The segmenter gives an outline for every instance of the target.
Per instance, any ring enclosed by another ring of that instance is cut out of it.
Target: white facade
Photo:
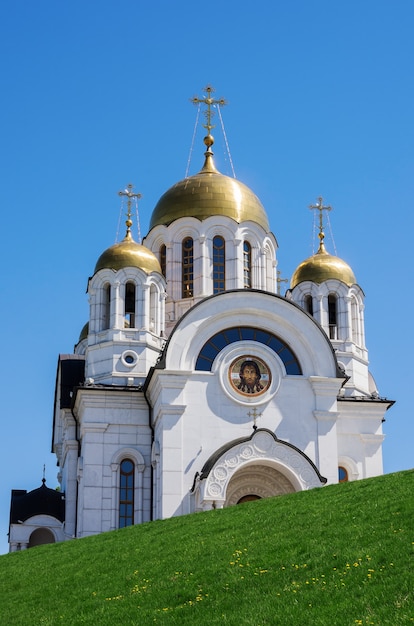
[[[182,215],[175,205],[172,217],[153,224],[143,243],[150,254],[150,268],[139,265],[142,246],[132,243],[128,228],[126,240],[137,256],[118,259],[99,263],[88,284],[90,319],[72,355],[60,355],[58,366],[52,447],[58,458],[60,487],[65,499],[65,521],[57,540],[109,531],[125,525],[231,505],[250,499],[273,496],[338,482],[338,468],[349,481],[382,474],[382,420],[392,402],[380,397],[369,371],[364,328],[364,294],[357,284],[348,285],[337,277],[318,282],[301,281],[283,296],[277,294],[277,241],[266,225],[260,202],[251,219],[236,218],[221,209],[214,198],[208,217],[196,215]],[[244,191],[210,167],[188,180],[188,186],[223,187],[229,200],[234,185],[242,207]],[[206,164],[212,163],[212,152],[207,149]],[[248,370],[257,380],[248,382]]]

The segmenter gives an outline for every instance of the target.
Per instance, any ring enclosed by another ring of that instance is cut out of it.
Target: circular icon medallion
[[[231,385],[236,391],[242,395],[259,395],[265,392],[269,387],[271,383],[271,373],[267,365],[261,359],[251,356],[245,355],[233,361],[229,368],[229,378]]]

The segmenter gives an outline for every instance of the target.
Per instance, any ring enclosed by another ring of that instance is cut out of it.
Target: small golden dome
[[[319,284],[330,279],[335,279],[345,283],[349,286],[356,284],[356,278],[350,266],[344,261],[338,257],[330,255],[326,250],[322,240],[317,253],[302,262],[295,271],[291,279],[291,290],[300,283],[306,281],[311,281]]]
[[[134,267],[142,269],[145,273],[149,274],[155,271],[161,274],[161,268],[158,260],[154,254],[146,247],[134,241],[128,228],[125,238],[120,242],[115,244],[102,253],[96,264],[94,272],[98,271],[105,268],[111,269],[116,271],[126,267]]]
[[[80,342],[88,337],[89,329],[89,322],[86,322],[81,331],[79,336],[78,343],[80,343]]]
[[[168,225],[181,217],[194,217],[202,221],[211,216],[220,215],[230,217],[238,223],[245,221],[252,221],[257,223],[269,233],[269,222],[264,208],[257,196],[244,184],[233,178],[221,174],[215,167],[211,150],[213,139],[209,134],[204,143],[208,146],[203,167],[199,173],[178,182],[165,193],[158,202],[152,214],[150,225],[150,230],[158,225]]]

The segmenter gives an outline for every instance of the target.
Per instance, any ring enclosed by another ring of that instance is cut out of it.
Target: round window
[[[135,352],[131,351],[126,351],[121,355],[121,360],[124,366],[128,367],[132,367],[136,364],[138,360],[138,356]]]

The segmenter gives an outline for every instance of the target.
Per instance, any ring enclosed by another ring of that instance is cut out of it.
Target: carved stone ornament
[[[263,429],[258,429],[250,439],[236,444],[225,452],[215,463],[206,477],[198,483],[198,500],[201,508],[206,508],[208,501],[215,502],[217,506],[227,506],[237,503],[239,499],[248,494],[253,494],[259,497],[270,497],[294,491],[306,490],[320,486],[324,480],[319,474],[310,459],[290,445],[277,439],[271,432]]]

